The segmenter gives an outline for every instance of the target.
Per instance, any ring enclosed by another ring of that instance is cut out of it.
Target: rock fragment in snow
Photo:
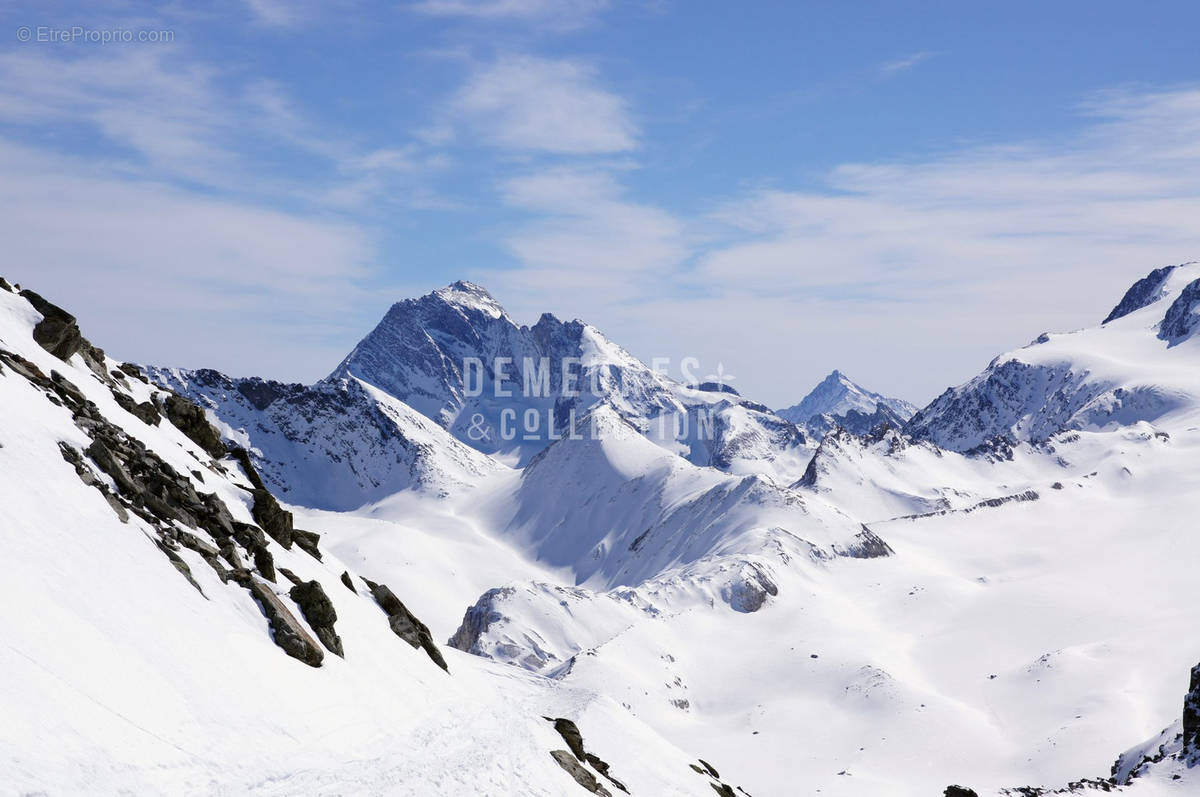
[[[324,656],[319,645],[308,633],[273,591],[263,582],[252,579],[249,586],[251,594],[260,606],[269,623],[273,641],[290,656],[299,660],[313,667],[320,667]]]
[[[318,581],[314,580],[292,586],[289,595],[300,608],[303,615],[325,648],[340,657],[344,657],[342,641],[333,627],[338,617],[334,606]]]

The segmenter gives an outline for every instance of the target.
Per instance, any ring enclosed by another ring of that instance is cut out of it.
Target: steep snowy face
[[[198,403],[218,417],[223,438],[247,450],[268,486],[291,503],[328,510],[351,510],[406,489],[442,497],[471,485],[504,466],[457,441],[437,425],[391,396],[353,378],[329,379],[312,386],[287,384],[255,378],[234,379],[215,371],[147,368],[149,379]]]
[[[799,493],[758,475],[736,476],[696,466],[650,442],[609,407],[601,405],[584,418],[576,436],[558,441],[536,457],[525,470],[511,504],[499,517],[509,535],[549,567],[565,568],[575,583],[604,587],[636,584],[677,567],[709,557],[758,552],[778,548],[780,539],[814,557],[887,555],[887,546],[863,531],[862,525],[819,500],[811,504]]]
[[[890,398],[863,388],[835,369],[797,404],[778,411],[779,416],[794,423],[811,425],[822,432],[827,430],[835,424],[846,425],[843,420],[856,427],[863,426],[876,416],[881,422],[906,422],[916,411],[916,407],[900,399]],[[852,429],[858,433],[869,432],[868,428]]]
[[[1199,324],[1195,309],[1200,302],[1200,264],[1193,263],[1157,270],[1134,285],[1101,326],[1064,334],[1045,334],[1024,348],[996,357],[985,371],[966,384],[948,390],[909,421],[905,431],[955,451],[967,451],[997,437],[1039,442],[1062,430],[1105,429],[1144,421],[1170,426],[1196,414],[1200,407],[1200,354],[1195,334]]]
[[[1165,293],[1164,286],[1176,266],[1166,266],[1152,271],[1145,277],[1135,282],[1109,314],[1102,323],[1105,324],[1141,309],[1161,299]]]

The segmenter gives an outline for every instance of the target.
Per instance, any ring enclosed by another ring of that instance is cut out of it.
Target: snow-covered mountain
[[[1063,334],[1042,334],[1029,345],[995,358],[982,373],[963,385],[948,390],[910,420],[906,431],[946,448],[964,452],[995,438],[1039,441],[1063,430],[1106,429],[1147,421],[1156,423],[1196,413],[1194,397],[1200,393],[1200,374],[1196,367],[1197,340],[1195,333],[1200,323],[1200,262],[1158,269],[1133,285],[1101,325]]]
[[[239,451],[227,452],[201,408],[149,382],[136,366],[116,362],[83,338],[73,317],[30,291],[18,294],[0,279],[0,527],[0,657],[5,675],[0,690],[6,720],[0,730],[0,781],[13,793],[78,794],[599,794],[732,794],[734,788],[695,755],[681,751],[613,701],[597,693],[542,681],[443,646],[401,599],[425,593],[415,582],[373,582],[331,550],[319,532],[301,530]],[[431,561],[429,582],[441,575]]]
[[[328,379],[309,387],[254,378],[235,379],[208,369],[192,371],[147,366],[146,373],[153,382],[187,397],[214,414],[223,438],[247,449],[270,489],[292,502],[323,509],[351,510],[407,489],[445,495],[474,483],[503,466],[453,438],[440,427],[399,400],[353,377]]]
[[[643,433],[700,464],[729,468],[742,459],[773,458],[805,444],[803,432],[777,418],[768,409],[714,383],[683,385],[648,367],[586,322],[565,322],[546,312],[532,327],[519,325],[482,286],[460,281],[419,298],[398,302],[332,373],[330,379],[357,378],[400,400],[441,425],[461,441],[508,464],[521,466],[559,437],[568,433],[594,407],[603,402]]]
[[[863,388],[835,369],[797,404],[777,411],[777,415],[796,424],[807,427],[819,436],[838,426],[858,434],[865,434],[881,424],[900,426],[918,411],[915,406],[901,399],[890,398]]]
[[[20,792],[448,794],[839,795],[987,795],[1125,790],[1137,797],[1194,792],[1200,745],[1200,644],[1187,632],[1200,538],[1190,531],[1200,507],[1200,368],[1196,337],[1199,266],[1158,270],[1133,287],[1101,327],[1054,337],[1010,355],[898,427],[906,409],[832,374],[805,428],[717,384],[690,388],[656,374],[582,322],[517,325],[482,289],[464,282],[397,306],[330,377],[310,387],[119,363],[86,341],[69,313],[0,282],[0,660],[3,664],[0,781]],[[526,397],[518,367],[513,395],[472,394],[462,362],[548,360],[551,391]],[[475,413],[487,428],[528,409],[574,416],[573,435],[517,442],[471,438]],[[574,396],[552,374],[563,363],[597,385]],[[855,413],[884,421],[855,431]]]
[[[256,378],[232,378],[215,371],[146,366],[149,378],[214,412],[225,440],[246,448],[269,485],[288,500],[314,508],[350,510],[406,489],[444,495],[475,483],[500,467],[523,466],[561,436],[575,434],[592,408],[605,405],[653,442],[697,465],[714,467],[733,473],[758,473],[789,482],[801,475],[813,449],[801,429],[719,383],[686,386],[652,370],[589,325],[544,314],[534,327],[519,326],[481,286],[460,281],[420,298],[398,302],[329,377],[309,387]]]

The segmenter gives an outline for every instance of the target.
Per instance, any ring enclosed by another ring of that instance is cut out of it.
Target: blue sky
[[[720,360],[740,390],[773,405],[792,404],[833,367],[874,389],[922,403],[1040,332],[1095,323],[1134,279],[1156,266],[1200,258],[1200,63],[1194,47],[1200,9],[1195,3],[757,3],[590,0],[421,0],[396,3],[232,0],[207,4],[8,4],[0,14],[0,237],[6,242],[3,275],[34,287],[78,313],[87,333],[123,358],[298,380],[323,377],[393,302],[464,277],[485,284],[519,321],[532,323],[543,310],[590,321],[643,359],[697,357],[710,369]],[[171,42],[48,42],[44,30],[170,30]]]

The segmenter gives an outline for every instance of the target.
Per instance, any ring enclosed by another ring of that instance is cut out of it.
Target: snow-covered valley
[[[1200,678],[1188,676],[1200,658],[1190,599],[1200,555],[1200,264],[1156,271],[1129,290],[1102,325],[1038,338],[921,409],[858,386],[836,370],[802,401],[778,413],[719,384],[682,384],[646,366],[590,325],[549,316],[522,327],[481,287],[464,282],[397,304],[326,380],[308,386],[115,361],[82,338],[71,316],[0,282],[0,547],[0,658],[4,668],[0,780],[17,793],[334,794],[937,795],[954,783],[981,795],[1061,789],[1180,795],[1200,791]],[[500,435],[509,418],[550,418],[564,434]],[[488,390],[472,389],[476,361]]]

